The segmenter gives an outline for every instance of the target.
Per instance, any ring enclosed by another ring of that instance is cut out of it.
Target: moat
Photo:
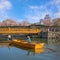
[[[20,48],[15,47],[17,46],[9,46],[9,42],[2,43],[1,41],[0,46],[0,60],[60,60],[60,41],[58,39],[57,43],[55,39],[48,39],[48,40],[37,38],[33,38],[32,41],[37,42],[37,41],[40,42],[41,42],[41,41],[45,43],[45,45],[43,51],[44,52],[35,53],[34,51],[22,49]]]

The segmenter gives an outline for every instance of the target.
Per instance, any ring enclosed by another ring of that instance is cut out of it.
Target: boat
[[[38,49],[41,48],[39,49],[44,48],[44,43],[28,43],[27,41],[23,40],[13,40],[10,44],[10,45],[14,45],[19,46],[24,48],[33,49]]]

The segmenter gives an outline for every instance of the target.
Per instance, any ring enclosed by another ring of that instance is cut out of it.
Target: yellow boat
[[[22,47],[30,49],[39,49],[40,47],[40,49],[44,47],[44,43],[28,43],[27,41],[23,40],[13,40],[10,44]]]

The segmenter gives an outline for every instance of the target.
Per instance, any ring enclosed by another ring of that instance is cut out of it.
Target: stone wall
[[[48,34],[48,38],[52,38],[59,39],[60,37],[59,35],[60,33],[59,31],[55,32],[49,31]]]

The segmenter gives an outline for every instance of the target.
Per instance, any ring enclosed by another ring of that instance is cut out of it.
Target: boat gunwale
[[[29,49],[33,48],[34,49],[39,48],[43,48],[44,47],[44,43],[38,43],[32,44],[34,43],[28,43],[27,41],[23,40],[24,41],[18,40],[14,40],[11,42],[15,45],[17,45],[27,48],[31,48]]]

